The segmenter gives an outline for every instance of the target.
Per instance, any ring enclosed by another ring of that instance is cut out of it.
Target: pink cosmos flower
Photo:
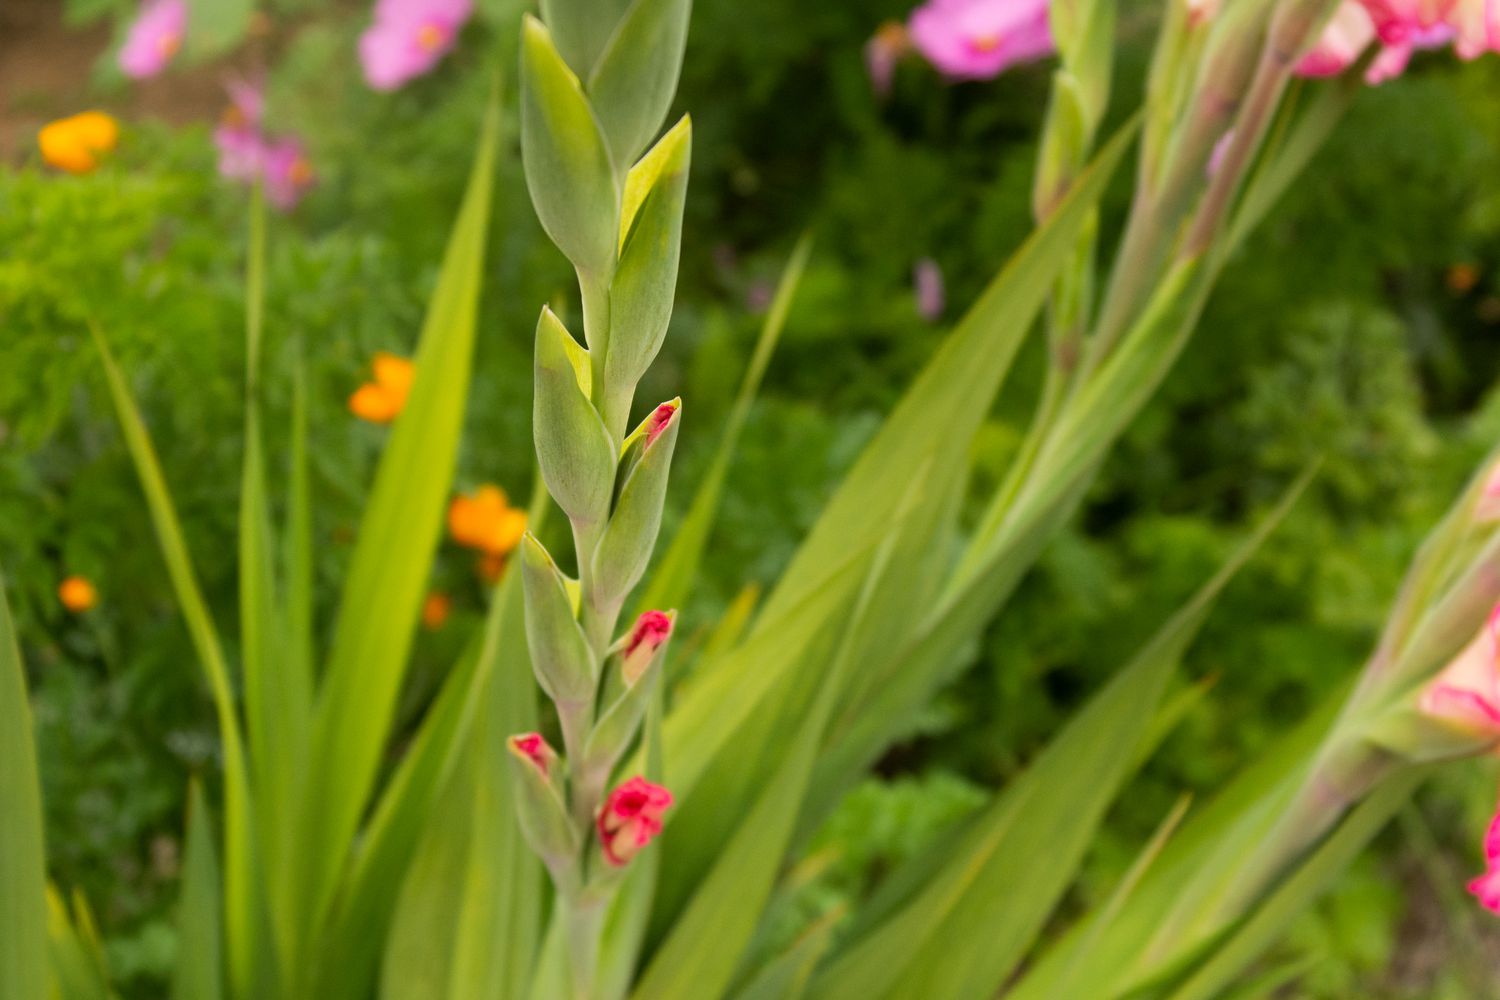
[[[250,183],[260,180],[270,204],[283,211],[291,210],[315,181],[315,175],[302,143],[293,136],[275,138],[264,130],[265,101],[260,86],[235,79],[226,85],[231,101],[212,137],[219,154],[218,170],[227,179]]]
[[[473,12],[473,0],[377,0],[373,24],[360,36],[358,47],[366,81],[372,88],[381,91],[395,90],[412,79],[430,72],[453,47],[460,31]]]
[[[1470,881],[1467,888],[1470,893],[1477,897],[1483,907],[1500,916],[1500,812],[1498,810],[1487,831],[1484,844],[1484,849],[1486,860],[1486,873]]]
[[[125,41],[118,55],[118,64],[125,74],[134,79],[145,79],[156,75],[163,70],[180,48],[185,33],[188,13],[185,0],[147,0],[128,30]]]
[[[264,98],[258,87],[240,80],[233,80],[226,85],[231,101],[212,137],[219,154],[219,174],[228,179],[247,181],[253,180],[262,169],[265,151],[265,138],[262,132],[262,122],[264,115]]]
[[[954,80],[993,78],[1010,66],[1044,57],[1055,51],[1049,23],[1048,0],[930,0],[911,14],[908,27],[912,43],[933,66]]]
[[[866,69],[870,79],[872,88],[877,97],[883,98],[889,95],[896,66],[912,49],[910,37],[904,25],[895,21],[887,21],[881,25],[865,45],[864,54]]]
[[[293,208],[305,193],[316,181],[316,176],[300,140],[291,136],[280,139],[266,148],[263,180],[266,196],[272,205],[284,212]]]
[[[617,867],[624,866],[662,831],[662,817],[673,802],[671,792],[636,775],[614,789],[607,798],[597,817],[596,827],[601,848],[608,863]]]

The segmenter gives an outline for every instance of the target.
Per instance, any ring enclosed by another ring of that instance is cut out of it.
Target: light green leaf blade
[[[213,831],[201,785],[195,779],[189,785],[187,828],[183,858],[181,887],[177,913],[178,951],[172,981],[172,1000],[219,1000],[223,995],[221,876],[214,841]]]
[[[829,1000],[916,995],[924,990],[943,997],[993,997],[1014,970],[1072,879],[1106,809],[1136,764],[1136,756],[1121,749],[1136,747],[1148,734],[1168,678],[1220,592],[1288,510],[1307,482],[1305,476],[1235,555],[1063,731],[1022,776],[1004,791],[949,862],[906,906],[843,951],[815,982],[814,993]]]
[[[442,512],[450,488],[469,384],[498,141],[498,99],[492,97],[478,143],[468,188],[455,223],[419,339],[413,385],[381,458],[350,566],[314,720],[297,851],[292,867],[303,894],[302,936],[318,924],[325,913],[374,782],[387,737],[442,526]]]
[[[160,550],[191,638],[212,693],[223,746],[225,779],[225,926],[231,983],[239,994],[249,994],[260,977],[269,974],[264,903],[254,844],[254,815],[244,741],[220,641],[198,581],[156,451],[134,399],[100,329],[92,324],[90,330],[100,355],[117,418],[147,503]]]
[[[682,606],[692,587],[717,514],[725,482],[736,453],[738,441],[785,324],[812,249],[812,236],[809,232],[800,238],[782,271],[773,300],[762,325],[747,368],[717,446],[712,463],[673,539],[652,573],[639,605],[639,611]]]
[[[618,176],[613,168],[608,142],[576,76],[560,56],[547,29],[532,16],[524,16],[521,51],[521,131],[525,179],[539,220],[551,239],[576,267],[596,280],[607,280],[615,262],[621,195]]]
[[[43,819],[31,711],[21,655],[0,576],[0,818],[0,955],[0,995],[18,1000],[48,1000],[47,936],[48,930]]]
[[[677,87],[688,29],[691,0],[634,0],[616,29],[610,41],[588,78],[588,93],[606,133],[616,170],[623,173],[653,138],[665,120]]]

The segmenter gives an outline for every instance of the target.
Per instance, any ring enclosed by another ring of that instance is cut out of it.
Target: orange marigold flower
[[[1460,262],[1449,266],[1445,273],[1445,284],[1449,291],[1455,294],[1462,294],[1470,291],[1477,285],[1479,278],[1478,268],[1472,263]]]
[[[86,174],[98,167],[101,157],[116,147],[119,135],[119,125],[110,115],[97,111],[88,111],[51,122],[38,132],[38,144],[44,160],[49,166],[75,174]]]
[[[58,598],[66,609],[74,613],[83,613],[93,608],[98,603],[98,594],[94,585],[85,577],[73,575],[63,580],[58,588]]]
[[[349,398],[348,408],[355,416],[373,423],[384,424],[392,422],[404,408],[414,376],[414,366],[410,360],[385,352],[377,352],[372,359],[373,379],[360,386]]]
[[[455,542],[493,557],[502,557],[519,543],[526,529],[526,515],[524,511],[509,506],[505,491],[492,484],[484,484],[470,494],[461,494],[452,500],[448,513],[448,531]]]
[[[440,629],[445,623],[450,615],[452,603],[450,597],[445,593],[434,591],[427,595],[423,604],[421,617],[424,627],[434,631]]]

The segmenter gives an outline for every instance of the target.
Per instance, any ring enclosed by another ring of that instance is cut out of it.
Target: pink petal
[[[158,74],[170,61],[181,46],[187,23],[187,8],[184,0],[148,0],[128,30],[125,41],[118,55],[119,66],[126,75],[136,79],[144,79]]]

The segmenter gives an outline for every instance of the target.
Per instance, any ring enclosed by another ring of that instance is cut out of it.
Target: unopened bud
[[[622,669],[626,685],[634,685],[672,634],[676,613],[652,610],[644,613],[638,618],[627,639],[623,650]]]
[[[675,400],[658,407],[632,435],[623,469],[627,467],[615,506],[593,556],[593,600],[601,607],[618,607],[643,574],[656,543],[681,413],[680,401]]]
[[[599,811],[596,821],[596,828],[602,853],[609,864],[618,867],[626,865],[661,832],[663,815],[673,802],[672,794],[667,789],[636,775],[612,791]]]
[[[556,877],[575,862],[581,835],[569,817],[563,798],[557,756],[538,733],[529,733],[510,737],[508,744],[519,823],[527,841]]]

